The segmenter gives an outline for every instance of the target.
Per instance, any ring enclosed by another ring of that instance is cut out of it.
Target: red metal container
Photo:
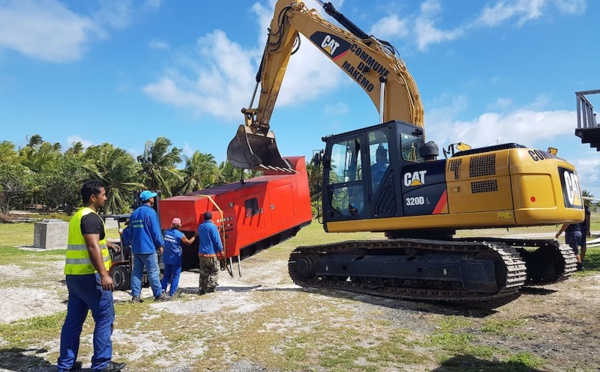
[[[312,216],[305,157],[286,157],[297,173],[284,173],[276,171],[265,171],[263,175],[240,182],[210,188],[189,194],[159,200],[161,228],[168,229],[173,218],[178,217],[182,222],[181,231],[189,237],[193,236],[199,224],[203,222],[204,211],[212,211],[213,221],[220,230],[227,258],[238,257],[243,258],[295,235],[301,228],[311,222]],[[197,255],[198,245],[197,240],[191,247],[184,246],[183,255],[184,268],[198,267]]]

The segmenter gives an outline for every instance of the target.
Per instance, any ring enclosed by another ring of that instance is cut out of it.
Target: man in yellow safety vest
[[[96,211],[104,205],[107,198],[102,182],[98,180],[90,180],[85,182],[81,190],[83,205],[70,220],[65,270],[68,298],[67,313],[61,333],[60,344],[60,353],[57,365],[59,371],[74,371],[82,368],[82,363],[77,360],[81,332],[83,324],[90,310],[95,321],[95,327],[93,337],[93,352],[91,368],[94,371],[120,371],[125,367],[125,363],[116,363],[112,361],[112,331],[115,315],[113,297],[114,283],[109,273],[111,261],[107,243],[104,222]],[[118,249],[118,245],[111,248]]]

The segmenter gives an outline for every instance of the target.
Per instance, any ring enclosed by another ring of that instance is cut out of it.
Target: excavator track
[[[295,284],[305,287],[314,287],[336,289],[391,298],[433,301],[456,302],[473,302],[492,301],[517,295],[519,290],[526,282],[526,264],[516,249],[500,242],[443,241],[419,239],[389,239],[373,241],[349,241],[331,244],[298,247],[291,253],[288,264],[289,273]],[[490,289],[490,283],[485,283],[482,291],[469,290],[461,281],[478,280],[478,269],[487,268],[491,268],[495,283]],[[407,272],[422,272],[429,270],[433,276],[428,278],[416,278],[407,273],[406,278],[402,278],[401,267],[395,273],[392,265],[397,267],[408,264],[419,256],[425,258],[421,265],[417,264],[409,267]],[[364,271],[354,269],[363,261],[372,261],[368,270]],[[454,278],[445,278],[446,273],[451,276],[458,271],[459,276]],[[432,263],[437,266],[432,270]]]
[[[527,279],[524,286],[533,286],[546,285],[565,280],[571,276],[576,270],[576,257],[570,247],[555,240],[533,239],[488,238],[477,237],[459,239],[459,240],[471,242],[476,241],[488,241],[499,242],[515,248],[519,253],[524,261],[527,268]]]

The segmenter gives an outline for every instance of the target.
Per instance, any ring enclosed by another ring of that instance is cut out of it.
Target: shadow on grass
[[[8,349],[0,349],[0,369],[11,371],[26,371],[30,372],[39,371],[55,371],[56,367],[52,364],[36,354],[46,353],[47,349],[31,349],[12,348]]]
[[[530,372],[538,372],[543,371],[531,367],[525,363],[518,361],[503,362],[480,359],[471,355],[457,355],[441,363],[441,366],[433,370],[436,372],[456,371],[465,372],[493,371]]]

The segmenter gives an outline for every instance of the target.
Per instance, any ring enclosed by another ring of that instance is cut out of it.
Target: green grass
[[[0,247],[8,246],[12,247],[19,246],[32,246],[34,242],[34,223],[0,223]]]
[[[9,344],[11,348],[28,348],[38,340],[41,340],[56,337],[57,330],[60,330],[64,321],[65,313],[61,312],[50,316],[36,317],[10,324],[0,324],[0,333],[5,341]]]
[[[511,319],[503,320],[491,319],[486,321],[481,329],[481,331],[485,333],[489,333],[500,336],[511,336],[514,329],[525,324],[527,320],[521,319]]]
[[[151,301],[140,304],[117,303],[115,328],[120,332],[137,337],[147,335],[174,350],[196,350],[201,346],[206,349],[203,354],[189,356],[181,363],[188,363],[198,370],[227,370],[233,362],[248,361],[270,370],[384,371],[392,369],[410,370],[412,366],[428,365],[450,371],[525,371],[543,367],[545,361],[531,353],[494,346],[493,340],[519,336],[526,322],[516,319],[491,319],[431,314],[413,315],[415,319],[426,316],[437,321],[434,331],[417,332],[406,328],[405,319],[399,320],[385,315],[397,310],[380,306],[365,312],[361,302],[348,297],[322,295],[313,291],[256,291],[252,297],[263,305],[252,313],[234,314],[224,309],[217,314],[200,311],[196,314],[181,315],[155,310]],[[65,250],[23,250],[13,246],[32,245],[34,224],[0,224],[0,265],[33,266],[64,259]],[[4,350],[42,348],[58,339],[65,313],[0,325]],[[326,234],[318,222],[314,221],[296,236],[249,259],[257,268],[276,260],[286,260],[291,250],[300,245],[324,244],[342,240],[383,239],[383,234],[362,233],[344,234]],[[124,337],[115,341],[114,349],[120,360],[126,360],[131,370],[160,368],[154,363],[161,354],[130,361],[127,356],[137,354],[139,346]],[[590,248],[586,257],[586,275],[600,271],[600,248]],[[94,329],[91,315],[84,325],[83,337],[89,338]],[[82,342],[81,355],[90,355],[90,345]],[[46,359],[55,362],[57,353],[52,351]],[[555,226],[549,226],[540,231],[556,231]],[[199,300],[195,297],[178,300],[183,301]],[[528,233],[535,231],[530,228],[521,230]],[[476,235],[483,235],[486,231],[478,231]],[[254,272],[255,279],[261,273]]]

